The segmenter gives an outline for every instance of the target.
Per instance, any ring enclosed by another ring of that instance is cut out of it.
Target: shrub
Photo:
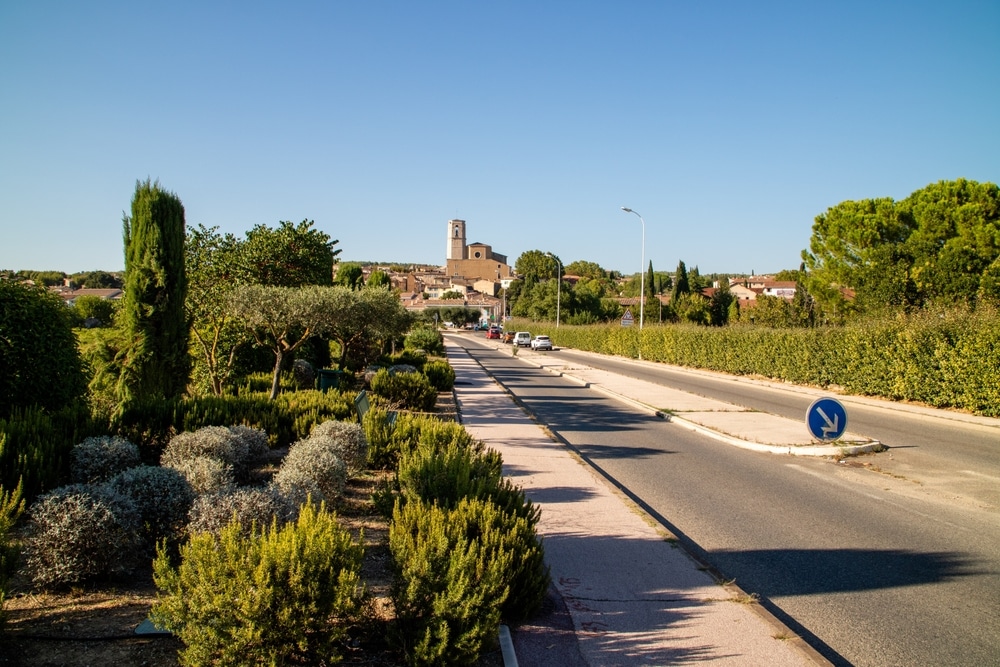
[[[247,479],[249,472],[249,444],[227,427],[215,426],[207,426],[194,431],[181,432],[172,438],[161,455],[161,465],[171,466],[184,460],[204,456],[218,459],[232,468],[234,475],[238,481]]]
[[[439,392],[450,391],[454,388],[455,380],[455,373],[453,368],[446,361],[440,360],[433,360],[426,363],[423,368],[423,372],[433,387]]]
[[[137,446],[125,439],[117,436],[96,436],[87,438],[72,447],[71,454],[71,462],[70,466],[71,478],[74,483],[97,483],[107,481],[117,474],[141,464],[140,452]]]
[[[70,453],[74,444],[89,433],[90,423],[85,404],[79,403],[56,412],[50,412],[38,407],[14,410],[8,418],[0,418],[0,485],[10,489],[21,484],[24,497],[29,504],[39,494],[62,485],[69,479]]]
[[[3,609],[9,580],[17,568],[19,553],[17,545],[11,542],[8,536],[10,531],[18,520],[24,508],[24,502],[21,496],[21,486],[19,485],[10,493],[0,486],[0,630],[2,630],[5,621]]]
[[[118,493],[131,499],[137,509],[142,526],[140,534],[148,548],[153,548],[160,539],[165,539],[172,545],[178,543],[183,536],[195,493],[182,473],[169,467],[149,466],[139,466],[123,471],[106,483]]]
[[[348,419],[353,415],[352,394],[333,391],[323,392],[309,390],[281,393],[275,401],[269,400],[267,394],[247,394],[236,396],[200,396],[177,401],[160,401],[153,403],[138,403],[128,406],[113,422],[111,430],[140,445],[165,445],[173,433],[192,431],[208,426],[226,426],[240,424],[266,432],[271,447],[278,448],[286,447],[296,440],[307,437],[313,423],[329,419]]]
[[[423,350],[425,353],[433,355],[442,355],[445,353],[443,340],[443,336],[435,329],[427,327],[419,327],[412,330],[404,339],[404,349],[412,351]]]
[[[406,415],[400,416],[396,419],[390,416],[391,412],[376,406],[372,406],[363,417],[362,424],[369,447],[368,454],[368,465],[375,469],[386,470],[396,468],[399,456],[399,448],[394,436],[396,429],[396,423],[407,417]]]
[[[312,480],[318,488],[324,499],[331,502],[342,496],[346,484],[347,468],[345,463],[329,440],[325,438],[314,439],[310,438],[293,444],[275,476],[274,481],[282,490],[294,486],[290,481],[307,478]]]
[[[28,574],[35,584],[45,589],[84,582],[99,577],[127,573],[134,564],[138,539],[139,515],[133,502],[105,485],[72,485],[61,487],[40,497],[28,510],[28,536],[25,543],[25,557]]]
[[[427,353],[421,349],[404,349],[404,350],[389,357],[389,365],[408,365],[421,370],[428,360]]]
[[[380,369],[371,380],[371,391],[399,408],[428,412],[433,409],[437,398],[437,392],[424,375],[417,373],[409,373],[391,374],[385,369]]]
[[[273,481],[273,487],[283,500],[291,509],[292,515],[297,515],[301,507],[307,504],[315,505],[325,501],[326,499],[315,478],[312,474],[297,467],[282,467],[275,475]]]
[[[240,526],[243,536],[262,532],[274,523],[281,526],[291,517],[291,508],[274,486],[265,488],[231,488],[219,492],[203,495],[195,499],[190,511],[188,527],[188,534],[209,533],[218,536],[228,524],[235,522]]]
[[[500,608],[509,593],[503,572],[512,566],[510,553],[490,549],[484,541],[476,538],[465,506],[451,510],[428,504],[413,502],[404,505],[397,503],[390,526],[390,547],[396,572],[391,595],[396,610],[399,639],[411,665],[449,665],[474,664],[485,643],[495,632],[501,618]]]
[[[239,523],[230,523],[217,538],[208,534],[196,534],[181,550],[180,566],[173,568],[166,552],[161,550],[154,564],[154,579],[161,594],[151,613],[153,621],[176,634],[185,644],[180,660],[185,664],[213,664],[232,665],[255,664],[319,664],[339,661],[338,645],[347,634],[346,625],[358,615],[362,591],[359,574],[364,550],[324,507],[316,510],[306,505],[295,524],[269,528],[260,535],[245,536]]]
[[[15,408],[25,409],[36,406],[49,410],[57,410],[64,406],[80,402],[86,395],[87,381],[72,328],[72,315],[59,296],[45,289],[10,280],[0,280],[0,369],[0,418],[7,419]]]
[[[269,436],[264,430],[250,427],[241,424],[229,427],[230,432],[242,443],[241,448],[244,444],[247,449],[248,462],[252,463],[257,462],[266,456],[270,451]]]
[[[366,469],[368,454],[368,443],[364,429],[361,425],[351,422],[330,420],[314,425],[309,440],[320,439],[328,440],[327,445],[344,460],[349,472],[354,473]]]
[[[235,482],[231,466],[216,458],[208,456],[196,456],[192,458],[184,458],[168,464],[164,464],[162,467],[174,469],[184,477],[194,494],[201,495],[219,492],[234,486]]]

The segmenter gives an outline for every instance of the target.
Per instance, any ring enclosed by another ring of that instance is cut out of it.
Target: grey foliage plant
[[[236,486],[231,466],[216,458],[209,456],[194,456],[196,457],[179,459],[163,466],[174,469],[184,477],[195,495],[216,493]]]
[[[75,484],[56,489],[38,498],[28,511],[28,530],[25,545],[25,563],[29,577],[40,588],[56,588],[103,577],[129,573],[136,561],[140,515],[133,501],[106,485],[89,485]]]
[[[192,431],[186,431],[173,436],[161,455],[161,465],[174,467],[182,461],[202,456],[218,459],[231,468],[237,481],[245,480],[249,472],[250,460],[250,445],[247,438],[242,437],[229,428],[218,426],[209,426]]]
[[[189,517],[188,532],[192,535],[205,532],[217,535],[235,518],[239,522],[243,534],[248,535],[255,529],[261,531],[270,527],[274,521],[280,526],[295,518],[295,511],[284,496],[273,485],[265,488],[237,488],[200,496],[194,501]]]
[[[123,438],[116,436],[99,436],[87,438],[72,447],[70,471],[73,483],[97,483],[105,481],[119,473],[141,464],[140,452],[136,445]]]
[[[229,430],[246,448],[248,463],[251,464],[264,458],[270,451],[270,447],[268,435],[265,431],[243,425],[229,426]]]
[[[178,543],[182,537],[195,496],[190,484],[180,471],[168,467],[152,466],[138,466],[118,474],[107,483],[114,491],[129,498],[136,506],[142,526],[140,533],[147,548],[154,549],[158,540],[165,539],[172,543]]]
[[[330,438],[310,438],[293,443],[274,478],[274,482],[285,494],[291,494],[295,487],[300,487],[299,496],[302,488],[312,492],[314,484],[322,497],[313,499],[315,503],[323,499],[329,503],[342,496],[347,481],[347,467]]]
[[[348,471],[353,474],[366,469],[369,446],[363,426],[357,423],[334,420],[328,420],[314,426],[309,436],[310,440],[323,441],[325,446],[330,448],[342,458],[347,466]]]

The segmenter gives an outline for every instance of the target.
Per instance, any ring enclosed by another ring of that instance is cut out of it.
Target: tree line
[[[758,294],[754,308],[742,309],[729,290],[729,274],[700,275],[696,266],[689,269],[682,260],[673,273],[655,272],[651,260],[645,273],[626,277],[583,259],[564,265],[558,257],[542,250],[529,250],[514,263],[518,278],[505,293],[509,315],[536,320],[555,320],[558,301],[561,321],[574,325],[616,321],[625,311],[619,299],[642,295],[646,322],[683,322],[719,326],[738,322],[780,327],[844,323],[854,318],[890,312],[910,313],[931,307],[959,305],[970,309],[1000,305],[1000,191],[995,184],[960,179],[930,184],[898,202],[885,198],[840,202],[815,218],[808,249],[802,251],[800,267],[780,271],[774,279],[796,283],[793,300]],[[573,283],[562,279],[565,274],[577,277]]]

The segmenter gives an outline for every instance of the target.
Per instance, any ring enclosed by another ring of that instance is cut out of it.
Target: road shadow
[[[975,559],[953,552],[919,552],[903,550],[845,549],[716,550],[706,553],[706,557],[722,572],[748,571],[766,566],[768,570],[782,572],[783,576],[751,584],[756,592],[769,597],[815,595],[911,586],[953,580],[960,577],[988,574],[985,570],[980,569]]]

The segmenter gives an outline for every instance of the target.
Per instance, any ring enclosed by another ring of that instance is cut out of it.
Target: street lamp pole
[[[638,212],[626,207],[620,209],[627,213],[632,213],[639,217],[642,227],[641,263],[639,275],[640,297],[640,318],[639,329],[642,330],[644,318],[644,305],[645,297],[644,274],[645,270],[644,249],[644,231],[645,227],[643,218]]]
[[[561,263],[556,256],[549,252],[548,255],[549,256],[556,261],[558,274],[557,275],[557,313],[556,328],[559,328],[560,318],[560,307],[561,285]]]

